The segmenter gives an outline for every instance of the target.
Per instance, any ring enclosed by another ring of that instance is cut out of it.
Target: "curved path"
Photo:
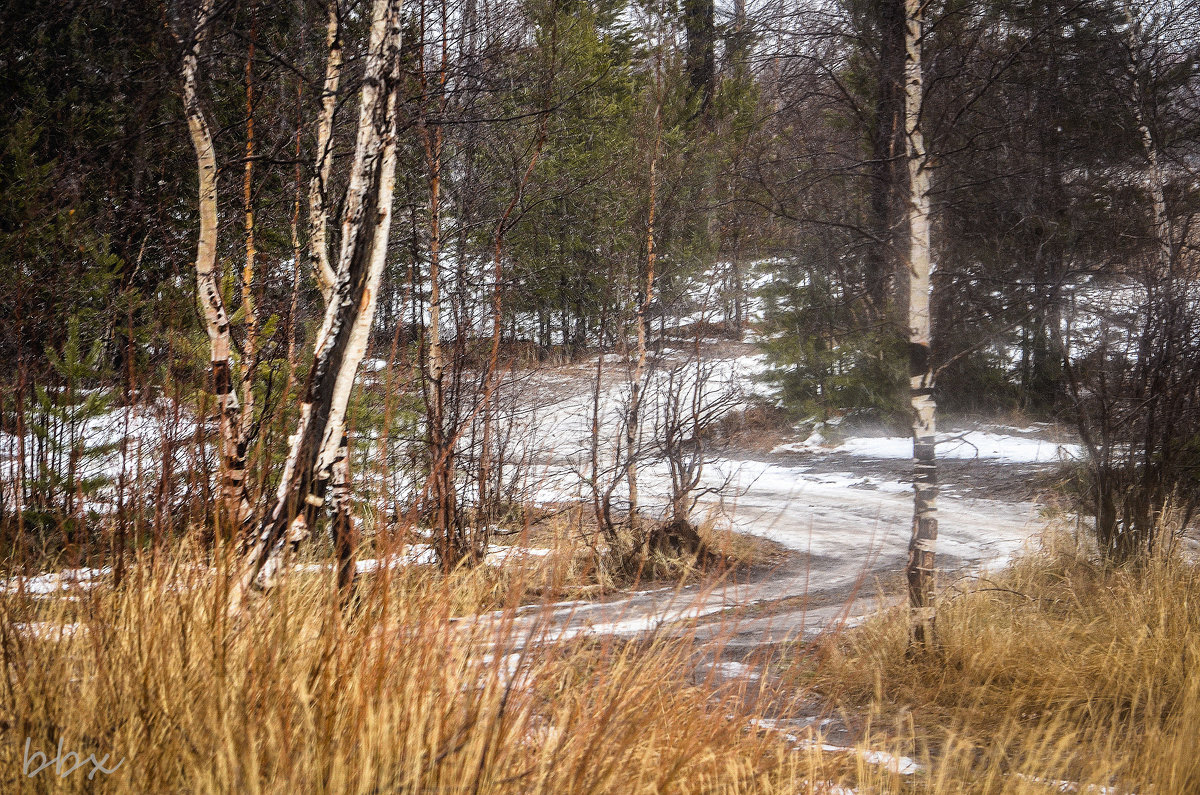
[[[774,453],[746,459],[722,458],[707,464],[701,486],[714,494],[697,506],[697,516],[708,509],[736,530],[772,540],[790,551],[783,563],[771,570],[703,586],[635,592],[610,601],[529,607],[518,617],[514,637],[542,628],[545,637],[567,637],[585,633],[629,635],[743,607],[737,626],[705,623],[705,633],[728,632],[737,642],[752,645],[819,630],[838,617],[867,611],[877,593],[900,593],[912,515],[911,462],[870,456],[799,445],[783,445]],[[515,375],[506,388],[518,454],[538,471],[529,495],[533,501],[591,500],[587,491],[594,410],[602,439],[600,455],[619,501],[623,494],[623,469],[617,459],[628,397],[623,364],[605,359],[599,393],[595,392],[597,360]],[[1001,564],[1040,528],[1035,504],[1028,499],[1031,484],[1048,465],[1015,465],[981,457],[972,460],[951,445],[946,448],[954,458],[941,471],[939,566],[948,573]],[[765,364],[752,345],[711,346],[698,388],[695,367],[666,356],[655,365],[654,400],[643,407],[643,444],[652,445],[663,402],[701,390],[700,404],[729,407],[741,404],[761,387],[755,376]],[[664,507],[670,490],[669,472],[661,461],[645,461],[638,470],[643,510]],[[1047,429],[1005,429],[1004,433],[1045,434]],[[473,622],[498,621],[497,616],[482,616]]]
[[[832,623],[870,610],[880,591],[897,593],[906,558],[912,507],[911,492],[899,483],[845,473],[812,473],[805,467],[750,461],[723,461],[713,468],[713,477],[730,481],[739,496],[711,506],[738,531],[771,539],[790,551],[782,564],[752,576],[677,589],[663,588],[636,592],[604,602],[573,602],[525,609],[508,637],[563,638],[586,634],[634,635],[662,628],[684,627],[693,619],[729,613],[735,620],[716,622],[709,618],[697,632],[732,646],[751,647],[818,632]],[[1010,501],[949,496],[939,500],[939,565],[945,572],[954,573],[1000,566],[1040,528],[1034,502]],[[498,616],[480,617],[483,621],[498,620]]]

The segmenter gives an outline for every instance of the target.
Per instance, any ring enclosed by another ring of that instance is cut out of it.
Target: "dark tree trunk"
[[[716,82],[714,4],[713,0],[685,0],[684,9],[687,44],[686,64],[692,96],[702,94],[698,113],[706,112],[715,92]]]
[[[872,133],[871,190],[871,229],[877,240],[868,250],[867,273],[867,292],[875,318],[885,317],[904,258],[898,255],[906,243],[906,208],[907,184],[904,119],[905,101],[903,81],[905,42],[905,13],[903,0],[877,0],[876,12],[880,40],[874,125]]]

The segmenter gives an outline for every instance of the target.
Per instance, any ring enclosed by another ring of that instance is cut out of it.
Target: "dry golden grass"
[[[734,531],[715,511],[704,516],[694,528],[710,554],[699,557],[682,552],[651,551],[647,557],[640,557],[643,539],[620,527],[618,547],[614,549],[597,528],[588,506],[575,505],[558,507],[517,533],[496,538],[497,546],[533,547],[549,551],[546,555],[518,560],[519,566],[490,567],[491,591],[496,606],[517,601],[529,602],[547,598],[567,599],[614,593],[651,584],[664,585],[692,584],[779,564],[788,551],[776,542]]]
[[[1073,545],[1060,541],[1022,559],[1003,574],[942,597],[937,618],[937,646],[932,654],[908,657],[904,611],[883,615],[828,645],[815,671],[806,668],[807,680],[842,709],[870,719],[875,742],[923,759],[929,768],[920,791],[979,792],[1047,791],[1047,780],[1116,787],[1111,792],[1200,793],[1200,635],[1196,631],[1200,605],[1200,566],[1175,558],[1150,561],[1137,570],[1107,570]]]
[[[226,618],[222,578],[199,566],[181,566],[151,575],[141,568],[120,592],[98,587],[76,602],[55,599],[39,604],[4,596],[0,649],[5,672],[0,699],[0,792],[32,791],[150,793],[360,792],[605,793],[786,791],[796,765],[780,737],[752,731],[732,692],[698,682],[687,642],[549,641],[519,648],[527,633],[512,631],[511,622],[466,622],[454,617],[491,604],[487,580],[471,572],[445,577],[410,566],[364,580],[358,611],[348,619],[339,615],[331,576],[291,577],[236,623]],[[87,780],[91,765],[62,778],[52,768],[32,777],[22,775],[26,739],[53,758],[60,737],[66,750],[126,760],[114,773]],[[52,628],[78,623],[72,634]]]
[[[419,567],[396,568],[364,579],[357,609],[347,618],[339,612],[331,574],[292,575],[237,622],[226,618],[223,577],[184,552],[171,567],[136,566],[120,591],[104,585],[72,599],[34,599],[0,593],[0,792],[201,793],[621,793],[1048,793],[1065,781],[1116,787],[1109,792],[1200,792],[1200,678],[1196,674],[1200,643],[1191,631],[1200,599],[1200,570],[1177,560],[1154,562],[1139,571],[1105,571],[1071,550],[1051,550],[1022,560],[1008,572],[968,592],[947,594],[940,609],[937,654],[907,658],[903,614],[885,615],[803,652],[781,687],[770,678],[723,681],[697,660],[695,640],[683,631],[639,639],[538,637],[515,607],[532,589],[484,567],[447,576]],[[862,734],[859,749],[832,749],[787,714],[801,701],[811,708],[814,688]],[[63,777],[52,768],[26,777],[26,737],[32,750],[54,755],[56,748],[124,761],[115,773],[88,778],[89,765]],[[479,621],[466,617],[502,604],[510,607]]]

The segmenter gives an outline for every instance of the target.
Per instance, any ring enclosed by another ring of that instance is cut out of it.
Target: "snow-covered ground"
[[[726,582],[708,590],[693,586],[677,592],[645,592],[591,606],[555,605],[522,618],[524,623],[543,622],[551,638],[586,632],[623,635],[687,622],[732,608],[809,594],[814,604],[790,615],[744,622],[737,634],[752,644],[779,633],[797,636],[843,618],[847,602],[874,594],[874,581],[897,577],[906,562],[912,513],[912,487],[907,471],[893,465],[891,476],[867,465],[872,458],[900,461],[912,457],[911,438],[851,436],[838,445],[826,446],[818,438],[782,447],[782,455],[749,454],[735,449],[715,450],[704,467],[694,519],[706,518],[744,533],[765,537],[794,552],[790,562],[752,582]],[[528,492],[536,501],[590,500],[593,474],[590,457],[594,418],[601,432],[599,485],[611,488],[619,511],[628,497],[621,470],[609,470],[623,436],[621,423],[627,404],[626,364],[614,358],[603,363],[600,393],[595,393],[596,359],[530,376],[521,386],[528,411],[520,417],[523,452],[529,462]],[[939,503],[939,561],[945,568],[972,573],[1002,565],[1042,529],[1035,503],[1025,500],[979,498],[958,493],[952,481]],[[1024,469],[1047,467],[1080,453],[1075,445],[1046,438],[1052,430],[1040,426],[1019,429],[989,428],[944,434],[938,455],[956,461],[977,460],[981,467],[1003,467],[1018,461]],[[734,396],[731,408],[744,407],[766,363],[763,358],[741,346],[709,346],[721,358],[705,366],[710,376],[694,398],[701,411]],[[637,469],[642,510],[665,510],[672,481],[667,465],[652,454]],[[680,362],[668,351],[647,393],[677,385],[664,375]],[[652,438],[663,407],[649,397],[642,436]],[[832,470],[826,465],[831,453],[843,453]],[[697,385],[684,379],[684,392]]]
[[[940,459],[969,459],[986,460],[1000,464],[1048,464],[1079,459],[1082,454],[1080,445],[1021,435],[984,430],[970,430],[958,432],[944,432],[937,435],[936,456]],[[830,445],[821,433],[815,433],[806,440],[781,445],[775,449],[780,452],[831,451],[869,458],[886,459],[911,459],[913,454],[912,436],[898,437],[851,437]],[[1037,433],[1039,428],[1019,429],[1022,434]]]
[[[116,510],[118,484],[141,488],[143,492],[152,493],[165,461],[176,472],[184,471],[192,451],[186,443],[194,438],[196,425],[190,410],[161,396],[156,399],[127,406],[112,406],[94,416],[80,417],[74,422],[46,423],[45,419],[31,414],[29,420],[45,426],[42,440],[31,430],[22,441],[12,434],[0,432],[0,487],[11,491],[22,470],[27,478],[39,477],[46,482],[62,481],[72,469],[76,482],[93,484],[80,494],[84,499],[83,510],[104,514]],[[24,468],[19,465],[22,446],[24,450]]]
[[[0,583],[0,590],[9,593],[21,592],[34,596],[43,596],[67,593],[77,590],[89,590],[97,585],[113,572],[111,567],[70,569],[26,577],[22,576],[14,577]]]
[[[911,486],[902,460],[911,458],[912,442],[906,437],[848,436],[835,445],[815,434],[804,441],[781,445],[771,455],[713,448],[705,461],[694,517],[773,540],[793,553],[777,571],[750,582],[725,582],[714,588],[640,592],[619,600],[586,605],[569,603],[527,613],[522,621],[544,621],[562,638],[582,633],[634,634],[708,616],[733,607],[807,594],[822,604],[784,622],[787,631],[797,635],[844,616],[845,603],[872,591],[872,582],[897,576],[906,559],[912,512]],[[619,513],[628,499],[621,456],[629,394],[630,363],[612,355],[573,364],[512,374],[504,387],[502,424],[517,490],[536,502],[591,501],[592,489],[610,490]],[[772,395],[759,378],[767,363],[750,344],[711,343],[697,361],[694,345],[661,351],[646,382],[640,441],[645,455],[637,472],[642,510],[665,511],[673,478],[658,444],[673,407],[718,416]],[[939,560],[949,569],[972,570],[1001,565],[1041,528],[1036,505],[1030,501],[963,495],[950,481],[939,503]],[[973,461],[984,467],[1044,467],[1080,455],[1077,445],[1053,439],[1046,427],[1012,428],[990,426],[941,435],[937,455],[947,461]],[[4,582],[5,589],[44,596],[88,588],[109,574],[102,570],[82,570]],[[430,548],[414,544],[390,561],[364,560],[358,566],[363,573],[385,566],[427,563],[433,558]],[[546,550],[497,546],[489,551],[488,562],[500,565],[545,554]],[[158,434],[160,420],[145,419],[145,433]],[[756,638],[766,631],[761,621],[747,625]],[[600,430],[594,467],[593,425]],[[891,468],[869,467],[872,461],[893,461]]]
[[[739,529],[764,535],[795,549],[808,549],[810,526],[821,526],[819,503],[871,513],[899,524],[906,542],[908,518],[899,515],[911,509],[909,477],[890,479],[853,464],[855,458],[911,459],[912,438],[852,436],[835,445],[827,445],[817,433],[803,441],[779,446],[775,452],[788,452],[787,461],[745,457],[736,450],[714,450],[706,463],[699,487],[709,490],[697,510],[700,515],[713,509]],[[590,454],[594,411],[598,408],[602,463],[612,464],[621,435],[621,424],[629,393],[622,377],[625,365],[609,365],[618,375],[604,382],[598,396],[594,395],[595,360],[532,379],[522,387],[533,407],[525,418],[520,436],[533,463],[529,476],[533,497],[544,502],[589,498]],[[1080,456],[1079,445],[1049,440],[1044,427],[1006,429],[994,426],[987,429],[944,433],[939,437],[938,458],[961,460],[973,459],[998,466],[1011,463],[1050,465]],[[730,411],[743,406],[754,396],[770,395],[757,379],[765,369],[765,357],[735,349],[707,365],[709,377],[696,402],[703,408],[731,398]],[[639,494],[644,508],[665,508],[671,485],[669,468],[651,452],[638,469]],[[838,460],[844,471],[829,471],[793,460],[831,453],[847,453],[853,458]],[[662,408],[652,400],[643,416],[643,438],[653,437]],[[1012,505],[1003,510],[1007,520],[1019,513],[1021,527],[1009,539],[1025,538],[1025,514],[1032,512],[1032,505]],[[843,545],[859,536],[858,528],[852,524],[831,530],[830,545]],[[620,500],[628,498],[621,473],[611,472],[613,495]],[[651,395],[669,385],[652,380],[646,394]],[[982,551],[998,539],[991,533],[979,541]],[[954,511],[953,498],[942,503],[945,510]],[[661,363],[659,373],[668,372],[670,361]],[[695,382],[684,382],[684,389],[695,389]]]

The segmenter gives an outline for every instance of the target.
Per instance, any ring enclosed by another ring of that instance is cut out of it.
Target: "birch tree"
[[[243,218],[245,251],[241,282],[241,311],[244,317],[245,331],[240,372],[242,399],[233,455],[227,463],[228,471],[229,503],[235,506],[237,524],[235,538],[241,535],[253,518],[253,506],[249,498],[249,487],[245,480],[249,447],[254,435],[254,382],[258,368],[258,321],[254,297],[255,271],[257,252],[255,237],[255,214],[253,196],[255,149],[255,102],[253,72],[256,37],[256,18],[252,6],[251,13],[252,18],[244,73],[246,121],[245,159],[243,171]]]
[[[431,470],[430,484],[433,506],[432,524],[441,534],[438,557],[448,569],[466,554],[468,546],[460,525],[458,499],[455,487],[456,476],[455,433],[448,428],[446,390],[446,364],[442,343],[443,305],[441,263],[443,233],[441,220],[442,176],[444,133],[441,121],[446,115],[447,104],[446,85],[448,57],[445,11],[443,4],[440,58],[436,76],[436,121],[431,125],[427,123],[427,108],[430,102],[429,80],[424,67],[420,74],[422,98],[419,130],[422,138],[428,170],[429,252],[429,320],[427,344],[423,346],[423,384],[427,409],[426,421]],[[425,49],[425,26],[422,25],[421,51]]]
[[[655,61],[654,104],[654,135],[648,170],[648,189],[646,243],[646,266],[644,286],[640,287],[641,297],[635,315],[636,345],[636,361],[630,383],[630,396],[625,428],[626,458],[626,478],[629,497],[629,527],[635,534],[639,528],[639,501],[637,467],[640,452],[641,394],[647,359],[646,314],[652,304],[655,279],[656,252],[655,219],[657,204],[657,172],[662,134],[662,114],[663,84],[661,54],[657,49],[661,44],[661,38],[653,56]]]
[[[343,62],[342,49],[341,11],[338,0],[327,0],[326,67],[322,85],[321,105],[316,122],[316,156],[309,188],[309,228],[308,257],[326,308],[331,300],[336,276],[330,261],[328,241],[328,199],[332,166],[333,127]],[[343,424],[332,468],[330,491],[331,535],[339,556],[339,584],[348,588],[353,580],[353,567],[345,563],[355,545],[353,519],[351,515],[349,435]]]
[[[212,379],[217,401],[221,457],[222,500],[226,519],[239,526],[249,516],[250,508],[244,481],[245,467],[245,445],[239,445],[242,412],[232,379],[230,321],[221,291],[217,267],[218,219],[217,196],[217,161],[211,131],[199,99],[198,76],[200,56],[208,38],[215,0],[201,0],[194,19],[190,41],[185,50],[182,66],[183,86],[183,103],[190,135],[197,159],[199,187],[198,191],[200,226],[195,263],[197,289],[209,342]],[[253,241],[251,237],[247,249],[247,265],[252,274]]]
[[[653,150],[649,168],[649,193],[646,241],[647,252],[645,282],[642,291],[642,299],[638,304],[635,321],[637,338],[636,359],[630,385],[630,395],[626,426],[626,478],[629,497],[629,527],[636,532],[638,527],[639,496],[638,492],[637,465],[639,450],[641,395],[647,360],[646,313],[653,300],[653,292],[655,264],[655,241],[654,220],[656,204],[656,171],[661,124],[661,109],[656,105],[655,114],[656,130]]]
[[[1130,79],[1130,93],[1129,100],[1149,169],[1148,179],[1152,208],[1152,223],[1156,246],[1160,276],[1165,277],[1171,271],[1172,251],[1172,238],[1165,197],[1165,181],[1157,143],[1148,123],[1144,109],[1146,102],[1146,93],[1142,78],[1142,59],[1140,54],[1144,44],[1140,21],[1135,17],[1132,3],[1126,1],[1124,10],[1127,32],[1128,63],[1127,68]]]
[[[324,300],[328,302],[336,276],[330,263],[327,241],[328,211],[326,202],[332,167],[332,132],[342,68],[342,50],[339,6],[337,0],[328,0],[326,36],[326,69],[322,85],[321,104],[316,124],[316,163],[310,182],[309,193],[308,255]]]
[[[359,114],[353,160],[342,212],[341,240],[335,275],[306,386],[296,433],[291,437],[289,453],[272,509],[247,545],[244,563],[231,592],[231,610],[238,611],[252,586],[266,587],[272,583],[287,549],[304,538],[323,505],[343,435],[348,400],[368,341],[385,260],[390,229],[396,165],[396,109],[398,98],[401,0],[373,0],[369,41],[359,103]],[[348,538],[338,544],[339,580],[345,582],[354,567]]]
[[[911,406],[914,453],[914,510],[908,560],[906,568],[912,623],[912,638],[916,644],[925,644],[932,640],[933,611],[932,600],[935,581],[935,554],[938,526],[936,510],[937,484],[936,477],[934,375],[930,357],[931,318],[930,299],[932,263],[930,239],[930,174],[921,125],[923,90],[921,51],[923,35],[924,0],[906,0],[906,18],[904,76],[909,200],[908,212],[909,230],[908,250],[909,288],[908,310]]]

